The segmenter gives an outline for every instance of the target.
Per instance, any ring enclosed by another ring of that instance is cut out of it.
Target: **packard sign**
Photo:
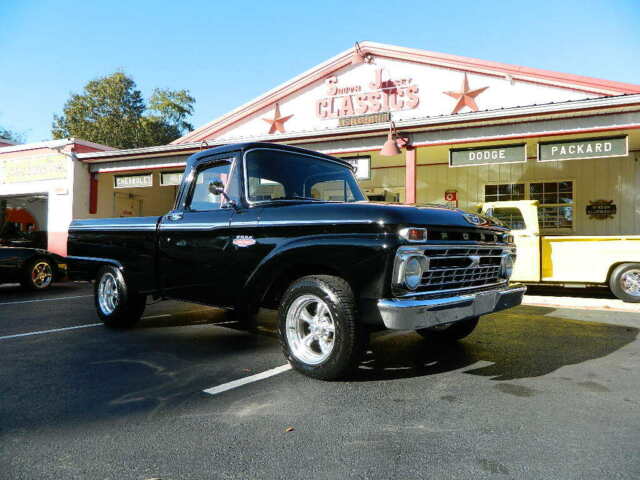
[[[152,174],[144,174],[140,175],[130,175],[114,176],[114,188],[129,188],[150,187],[153,185]]]
[[[577,140],[562,142],[539,143],[538,148],[538,162],[562,160],[582,159],[628,156],[628,142],[626,136],[617,137]]]
[[[526,146],[523,144],[507,145],[493,147],[469,148],[461,149],[451,149],[449,153],[449,163],[451,167],[456,167],[508,163],[521,163],[526,162]]]
[[[326,96],[316,101],[316,116],[321,119],[330,119],[377,113],[415,109],[419,103],[419,87],[413,83],[412,78],[400,78],[383,80],[383,69],[379,68],[375,72],[373,80],[366,85],[341,85],[337,76],[330,76],[325,80]]]

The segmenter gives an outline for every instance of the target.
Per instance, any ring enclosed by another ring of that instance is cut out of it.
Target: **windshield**
[[[288,152],[279,150],[257,149],[247,152],[245,159],[247,180],[246,184],[248,201],[253,202],[262,202],[294,200],[301,201],[327,201],[348,202],[361,201],[365,199],[358,186],[351,169],[336,162],[293,152]]]

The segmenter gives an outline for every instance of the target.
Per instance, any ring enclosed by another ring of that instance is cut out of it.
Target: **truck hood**
[[[262,222],[277,221],[281,223],[291,222],[318,223],[376,223],[382,226],[435,226],[468,228],[479,227],[503,231],[507,229],[498,224],[491,218],[476,214],[471,214],[460,210],[437,206],[422,206],[390,204],[371,202],[337,203],[319,203],[279,204],[274,204],[264,209],[261,216]]]

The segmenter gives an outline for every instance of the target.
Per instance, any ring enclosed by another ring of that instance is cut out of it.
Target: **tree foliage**
[[[8,129],[0,125],[0,139],[3,139],[11,141],[15,143],[23,143],[24,139],[23,135],[14,131]]]
[[[132,148],[166,144],[182,135],[193,128],[187,120],[193,112],[194,99],[187,90],[155,89],[147,106],[140,91],[133,80],[121,71],[93,80],[86,84],[81,94],[73,94],[65,104],[62,116],[54,115],[52,134],[54,138],[75,137],[119,148]]]

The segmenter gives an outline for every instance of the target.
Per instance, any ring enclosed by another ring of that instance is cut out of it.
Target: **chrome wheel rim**
[[[620,280],[621,287],[624,292],[629,295],[636,297],[640,297],[640,270],[636,269],[632,269],[623,273]]]
[[[112,273],[104,273],[100,279],[98,287],[98,301],[101,311],[106,315],[112,314],[118,306],[119,296],[116,278]]]
[[[36,263],[32,269],[31,274],[32,283],[36,288],[41,289],[48,287],[52,282],[53,278],[53,274],[51,266],[48,262],[44,261]]]
[[[289,307],[286,316],[286,335],[291,354],[298,360],[311,365],[316,365],[325,361],[332,353],[335,343],[335,324],[329,308],[325,302],[317,296],[310,294],[306,294],[295,299]]]

